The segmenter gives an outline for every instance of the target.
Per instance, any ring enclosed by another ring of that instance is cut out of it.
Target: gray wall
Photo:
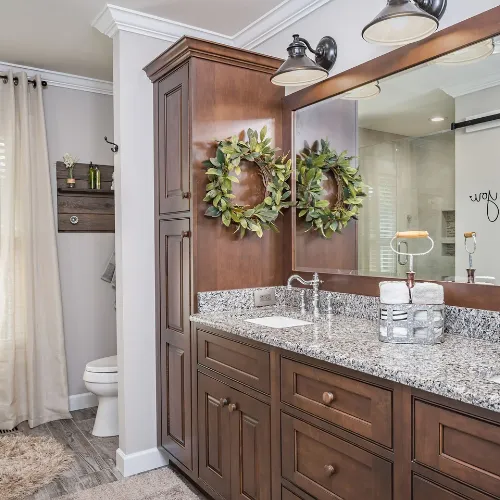
[[[61,283],[69,388],[69,395],[87,393],[82,378],[86,363],[92,360],[116,354],[116,323],[114,305],[114,292],[109,284],[102,281],[100,277],[114,246],[114,234],[89,233],[85,234],[57,233]],[[113,138],[113,96],[50,86],[43,92],[54,203],[56,207],[57,191],[55,187],[55,164],[66,151],[79,157],[81,162],[113,165],[113,154],[103,140],[103,135]]]

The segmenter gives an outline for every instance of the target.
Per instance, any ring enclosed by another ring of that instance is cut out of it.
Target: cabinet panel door
[[[188,87],[189,82],[188,63],[158,83],[158,136],[157,140],[158,154],[158,177],[159,205],[160,213],[165,214],[186,211],[190,210],[190,178],[189,155],[189,117],[188,108],[189,104]]]
[[[200,373],[198,373],[198,428],[199,450],[199,477],[216,491],[219,495],[227,500],[231,500],[230,477],[231,460],[230,429],[230,415],[226,402],[230,401],[230,389],[224,384]]]
[[[191,351],[189,314],[190,310],[190,257],[189,220],[165,221],[160,223],[160,270],[160,287],[161,377],[162,409],[161,413],[162,439],[162,446],[188,468],[192,470],[191,363]]]
[[[271,500],[271,474],[270,451],[271,447],[270,424],[270,407],[266,404],[235,390],[231,390],[230,395],[230,404],[228,408],[231,421],[231,500]]]
[[[413,500],[465,500],[465,497],[459,495],[433,483],[421,477],[415,475],[413,478],[413,485],[412,489],[413,493]]]

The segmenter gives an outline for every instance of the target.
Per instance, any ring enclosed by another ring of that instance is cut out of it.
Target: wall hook
[[[112,145],[111,149],[113,151],[111,152],[117,153],[119,149],[118,145],[112,142],[108,141],[107,136],[105,136],[104,139],[107,143]]]

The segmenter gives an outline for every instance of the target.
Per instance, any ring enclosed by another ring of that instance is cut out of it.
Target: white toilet
[[[118,421],[118,379],[117,356],[113,356],[89,362],[86,366],[83,378],[87,390],[98,397],[98,409],[92,434],[99,437],[104,437],[115,436],[119,434]]]

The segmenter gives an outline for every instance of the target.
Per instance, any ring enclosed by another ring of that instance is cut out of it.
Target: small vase
[[[66,179],[66,183],[68,188],[74,188],[76,183],[76,181],[73,177],[73,167],[69,168],[68,169],[68,178]]]

